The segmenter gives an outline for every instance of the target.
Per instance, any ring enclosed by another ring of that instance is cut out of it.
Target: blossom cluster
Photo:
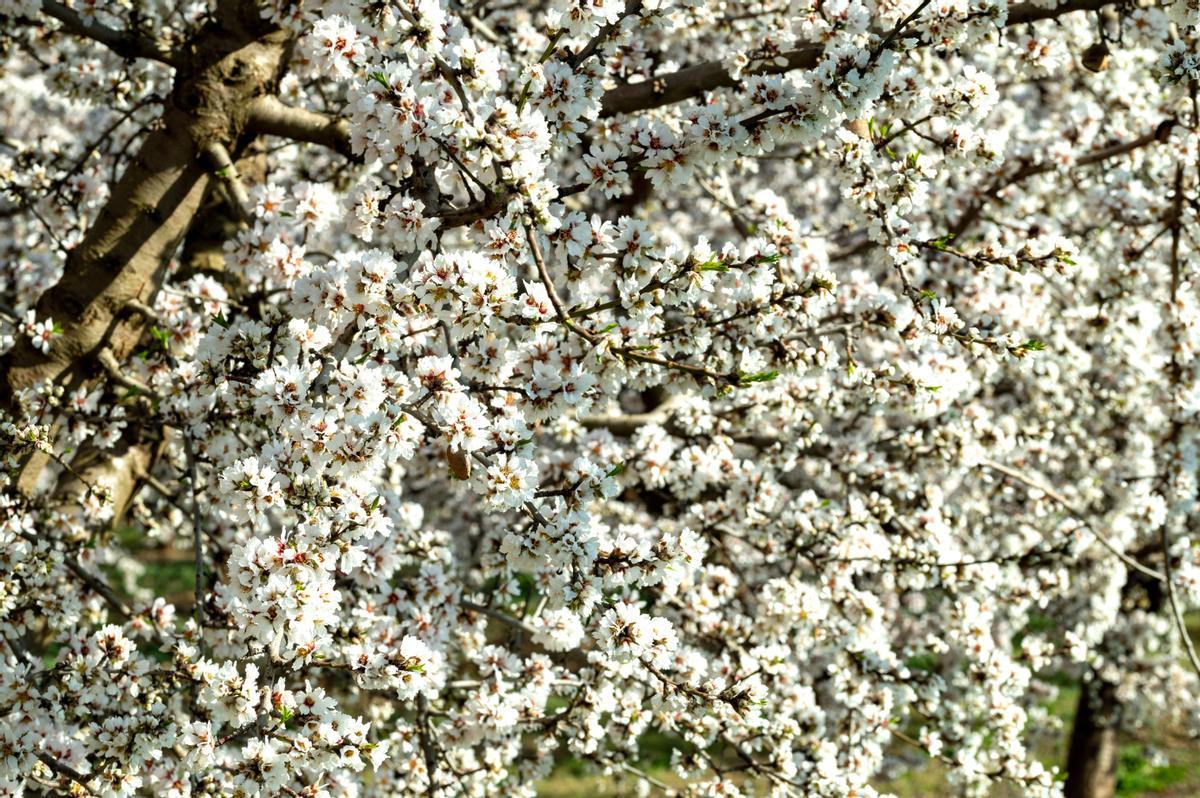
[[[895,769],[934,758],[964,796],[1008,781],[1025,796],[1059,796],[1062,781],[1033,754],[1064,672],[1122,704],[1127,725],[1169,720],[1200,732],[1200,699],[1181,613],[1200,607],[1200,471],[1199,118],[1195,3],[1105,9],[1098,32],[1093,3],[615,0],[465,5],[447,2],[1,3],[0,76],[0,246],[0,712],[0,797],[69,789],[95,795],[526,796],[565,759],[654,791],[667,789],[642,760],[650,737],[671,741],[671,767],[689,795],[871,796]],[[273,46],[285,59],[248,109],[211,108],[177,55],[212,32],[255,37],[221,79],[232,86]],[[160,165],[161,133],[187,113],[186,164]],[[141,195],[171,178],[196,185],[152,209]],[[150,243],[162,250],[143,282],[128,286]],[[176,213],[192,215],[174,239],[162,232]],[[191,138],[235,130],[219,148]],[[1095,36],[1105,59],[1081,57]]]

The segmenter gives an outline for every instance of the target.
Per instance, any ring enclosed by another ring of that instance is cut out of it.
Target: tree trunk
[[[37,303],[38,319],[50,317],[63,328],[46,354],[22,336],[0,362],[0,409],[15,409],[17,392],[43,381],[53,381],[70,390],[101,375],[92,361],[106,346],[119,364],[134,350],[144,331],[146,320],[126,307],[131,299],[151,303],[165,276],[165,268],[197,214],[215,169],[202,158],[205,144],[224,144],[237,158],[251,137],[244,134],[250,105],[257,98],[273,93],[286,69],[292,43],[289,32],[266,26],[253,3],[224,0],[215,20],[182,48],[172,90],[157,128],[150,133],[112,191],[111,196],[81,242],[66,258],[63,276]],[[35,451],[23,465],[17,484],[21,493],[32,495],[48,457]]]
[[[1113,798],[1116,790],[1117,730],[1121,707],[1115,696],[1115,686],[1094,677],[1083,684],[1071,736],[1067,765],[1067,776],[1064,798]]]

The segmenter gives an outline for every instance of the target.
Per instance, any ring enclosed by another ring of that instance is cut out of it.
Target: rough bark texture
[[[1120,710],[1113,685],[1094,678],[1083,685],[1071,737],[1067,766],[1068,777],[1065,785],[1064,798],[1113,798],[1116,790],[1117,732]]]
[[[72,388],[98,375],[93,358],[106,345],[121,362],[134,350],[145,329],[145,318],[125,308],[130,299],[150,303],[161,286],[166,267],[195,217],[212,178],[202,156],[203,147],[216,141],[237,155],[244,148],[248,110],[255,99],[275,92],[290,55],[291,39],[285,31],[266,28],[253,4],[223,2],[211,22],[172,57],[177,69],[173,89],[157,129],[148,136],[80,245],[69,254],[62,279],[39,300],[38,318],[52,317],[64,330],[45,355],[23,339],[0,362],[0,406],[12,406],[16,392],[47,379]],[[33,491],[43,463],[38,457],[23,468],[18,488],[27,494]]]
[[[86,450],[72,463],[76,473],[66,475],[59,481],[54,497],[54,504],[63,509],[84,508],[84,497],[92,487],[102,488],[108,491],[113,511],[111,525],[119,525],[136,493],[139,477],[148,471],[154,456],[155,443],[121,441],[111,450],[100,451],[93,449]]]

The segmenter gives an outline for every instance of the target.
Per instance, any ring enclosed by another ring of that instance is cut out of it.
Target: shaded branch
[[[166,44],[150,39],[135,32],[117,30],[86,19],[76,11],[61,3],[54,0],[43,0],[41,12],[61,23],[63,30],[73,35],[90,39],[105,46],[114,53],[124,58],[132,60],[140,58],[152,60],[173,66],[179,66],[178,59]]]
[[[473,602],[467,601],[463,601],[459,604],[466,610],[483,615],[532,635],[537,633],[537,630],[524,621],[489,607]]]
[[[612,415],[592,415],[580,417],[578,421],[585,429],[607,429],[615,435],[632,435],[643,426],[654,425],[662,425],[667,421],[673,410],[681,404],[682,395],[675,394],[651,410],[643,413]]]
[[[87,787],[88,777],[44,752],[37,755],[38,760],[57,776],[74,782],[79,788],[83,790],[83,794],[89,796],[93,794]]]
[[[145,318],[125,311],[130,299],[148,304],[165,279],[165,268],[196,216],[211,179],[200,157],[196,140],[238,141],[245,107],[277,81],[289,52],[280,38],[268,32],[256,40],[254,31],[213,27],[203,29],[187,46],[198,68],[189,74],[176,74],[174,96],[194,94],[203,101],[192,110],[167,102],[164,112],[110,192],[109,197],[79,245],[70,250],[60,280],[39,298],[36,316],[62,320],[63,331],[45,353],[24,338],[0,358],[0,408],[12,410],[19,392],[45,381],[54,381],[71,390],[94,379],[90,366],[104,347],[118,364],[136,348],[146,325]],[[17,486],[21,494],[32,495],[47,458],[30,456],[22,467]],[[109,36],[105,29],[89,26],[89,35]],[[48,14],[70,10],[50,2]],[[214,119],[223,120],[215,130]]]
[[[601,117],[650,109],[679,102],[716,89],[738,86],[741,80],[733,78],[722,62],[714,60],[688,67],[673,73],[641,82],[619,86],[606,92],[602,99]],[[1061,6],[1051,9],[1031,3],[1018,4],[1010,9],[1005,26],[1015,26],[1052,18],[1076,11],[1096,10],[1114,4],[1114,0],[1069,0]],[[817,65],[824,51],[824,45],[810,43],[781,54],[782,64],[773,59],[745,72],[747,76],[777,74],[800,69],[810,69]]]
[[[607,91],[602,97],[601,118],[650,109],[679,102],[715,89],[737,87],[742,81],[732,76],[720,60],[700,63],[663,76],[654,77],[642,82],[621,85]],[[255,132],[326,146],[348,157],[353,157],[347,120],[288,106],[273,96],[256,100],[251,110],[249,129]],[[1005,26],[1014,26],[1053,18],[1076,11],[1096,10],[1114,4],[1116,0],[1069,0],[1064,5],[1050,10],[1030,2],[1011,7]],[[746,75],[778,74],[801,69],[811,69],[817,65],[825,49],[823,44],[806,44],[746,71]],[[572,59],[574,63],[582,62],[590,44]],[[597,48],[611,31],[594,41]]]
[[[196,457],[190,433],[185,430],[182,435],[186,455],[191,497],[191,513],[193,533],[194,579],[194,589],[195,597],[194,614],[198,630],[204,630],[206,593],[205,586],[205,555],[203,541],[201,512],[198,495],[198,479]],[[203,637],[201,633],[200,640],[203,649]]]
[[[1055,171],[1058,165],[1052,161],[1026,162],[1006,177],[1000,177],[966,209],[950,231],[953,237],[959,237],[978,219],[987,203],[995,199],[1004,189],[1035,176]],[[1093,150],[1077,158],[1070,166],[1074,167],[1091,165],[1133,152],[1147,146],[1166,141],[1176,122],[1171,119],[1161,121],[1152,131],[1132,140]]]
[[[359,159],[352,149],[349,121],[306,109],[288,106],[274,97],[263,97],[256,100],[251,107],[247,125],[248,131],[263,135],[273,135],[299,142],[310,143],[327,147],[350,159]],[[445,206],[431,209],[430,215],[441,220],[441,230],[466,226],[501,212],[516,194],[515,190],[505,187],[498,190],[488,190],[483,197],[462,207]]]
[[[136,616],[130,607],[122,601],[110,587],[98,577],[87,571],[73,554],[64,551],[60,553],[63,559],[63,564],[76,578],[104,600],[113,610],[127,620]],[[38,537],[30,532],[18,531],[19,535],[31,543],[37,543]]]

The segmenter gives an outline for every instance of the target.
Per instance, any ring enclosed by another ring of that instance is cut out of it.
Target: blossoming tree
[[[638,763],[648,733],[671,741],[677,788],[690,795],[873,796],[880,777],[920,748],[968,796],[1007,781],[1028,797],[1060,795],[1064,782],[1030,754],[1064,674],[1084,684],[1064,787],[1070,797],[1111,794],[1115,730],[1155,720],[1200,726],[1199,681],[1182,614],[1200,603],[1197,476],[1200,226],[1200,4],[1130,0],[539,0],[0,1],[0,755],[0,795],[526,796],[567,756],[654,792],[670,788]],[[184,592],[153,578],[165,568],[188,573]]]

